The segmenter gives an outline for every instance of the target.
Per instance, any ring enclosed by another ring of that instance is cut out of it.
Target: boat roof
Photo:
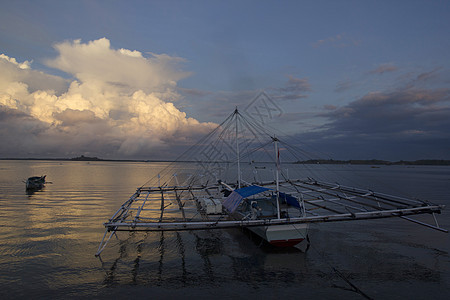
[[[245,198],[261,193],[272,189],[269,188],[256,185],[251,185],[242,188],[236,189],[234,191],[244,198]]]

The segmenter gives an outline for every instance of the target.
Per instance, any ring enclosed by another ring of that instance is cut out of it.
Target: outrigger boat
[[[183,154],[177,161],[153,178],[153,185],[144,184],[124,203],[104,225],[106,229],[96,254],[98,256],[105,248],[112,236],[119,231],[181,231],[235,228],[247,228],[274,246],[293,246],[307,239],[309,223],[347,221],[387,218],[402,218],[444,232],[449,232],[438,225],[435,214],[440,213],[444,206],[420,200],[401,197],[319,180],[309,176],[291,179],[287,171],[302,169],[298,163],[298,148],[288,145],[280,136],[276,137],[250,116],[237,110],[237,109],[214,130]],[[436,225],[426,223],[410,218],[410,215],[431,214]],[[283,159],[292,169],[281,168],[280,153],[284,154]],[[180,171],[179,166],[184,166],[185,171]],[[260,171],[269,172],[270,177]],[[257,162],[257,157],[263,161]]]

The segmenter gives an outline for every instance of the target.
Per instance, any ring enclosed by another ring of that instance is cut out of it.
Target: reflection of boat
[[[106,229],[96,255],[101,253],[113,235],[118,231],[172,231],[235,228],[247,228],[273,245],[282,246],[292,246],[307,238],[308,227],[310,223],[360,220],[394,217],[401,218],[442,231],[438,224],[432,225],[417,221],[408,217],[417,214],[430,214],[439,213],[445,207],[420,200],[404,198],[315,179],[302,173],[310,168],[296,163],[303,160],[306,152],[288,144],[280,136],[276,137],[251,117],[236,110],[214,130],[195,145],[191,146],[179,159],[155,176],[151,184],[141,186],[117,211],[104,225]],[[292,169],[281,169],[280,152],[283,159]],[[300,173],[299,179],[291,179],[292,170]]]
[[[43,188],[45,184],[45,181],[46,175],[42,176],[38,176],[30,177],[26,180],[26,189],[29,190],[37,190]]]

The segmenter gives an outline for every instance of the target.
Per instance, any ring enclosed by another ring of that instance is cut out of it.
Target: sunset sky
[[[270,120],[274,126],[335,159],[384,159],[389,160],[450,159],[450,1],[130,1],[56,1],[19,1],[0,1],[0,158],[25,157],[41,158],[87,156],[129,159],[173,159],[180,150],[211,130],[237,107],[245,110],[263,92],[278,106],[280,112]]]

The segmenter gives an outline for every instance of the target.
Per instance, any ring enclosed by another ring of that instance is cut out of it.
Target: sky
[[[68,158],[82,155],[113,159],[172,159],[181,151],[214,128],[237,107],[256,116],[266,116],[264,121],[293,136],[304,144],[333,159],[382,159],[387,160],[450,159],[450,1],[411,1],[118,1],[0,0],[0,158]]]

